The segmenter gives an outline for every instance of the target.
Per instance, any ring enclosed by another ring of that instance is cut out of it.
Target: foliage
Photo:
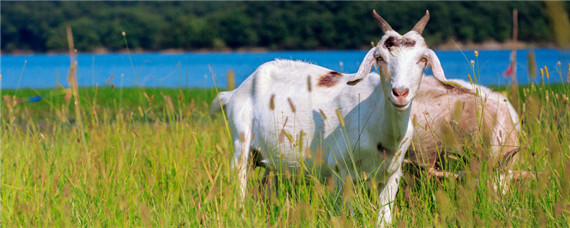
[[[125,31],[128,37],[129,47],[143,50],[182,49],[186,50],[261,47],[272,49],[356,49],[368,46],[371,41],[377,41],[380,31],[371,16],[371,10],[375,9],[400,32],[409,30],[428,8],[433,16],[426,29],[425,36],[429,43],[436,45],[450,40],[480,42],[489,40],[504,41],[511,37],[512,8],[518,8],[520,21],[519,40],[544,44],[555,41],[550,29],[556,29],[543,3],[537,2],[329,2],[113,2],[81,2],[3,2],[1,21],[1,47],[3,51],[27,50],[38,52],[66,50],[65,27],[72,26],[76,40],[76,46],[79,51],[93,51],[100,48],[119,50],[124,47],[121,31]],[[564,5],[566,11],[570,10],[570,2],[558,4]],[[564,7],[558,10],[564,13]]]

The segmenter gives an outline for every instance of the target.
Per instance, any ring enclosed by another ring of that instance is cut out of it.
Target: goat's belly
[[[391,170],[391,165],[393,162],[393,155],[388,155],[385,159],[381,157],[377,156],[371,156],[365,159],[358,160],[354,162],[355,163],[350,162],[346,164],[338,164],[344,167],[353,180],[358,182],[365,181],[369,181],[373,179],[377,181],[381,181],[386,179],[396,170]]]
[[[302,129],[297,126],[296,132],[291,129],[283,128],[279,130],[272,130],[270,134],[264,135],[258,134],[254,140],[254,147],[260,151],[262,158],[262,163],[268,168],[283,173],[287,171],[294,173],[299,171],[308,172],[317,171],[314,174],[320,173],[326,165],[326,158],[328,155],[328,150],[322,144],[326,141],[319,134],[315,135],[315,129],[308,128]],[[321,173],[320,175],[325,175]]]

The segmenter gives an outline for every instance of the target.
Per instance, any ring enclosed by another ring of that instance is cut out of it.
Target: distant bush
[[[432,18],[427,27],[425,37],[430,44],[438,45],[449,40],[479,42],[494,40],[501,42],[510,39],[512,28],[512,8],[519,8],[519,41],[546,43],[554,43],[552,20],[544,3],[538,2],[2,2],[1,47],[3,51],[26,50],[39,52],[52,51],[62,51],[66,49],[65,26],[71,26],[76,40],[76,47],[81,51],[92,51],[98,48],[117,50],[125,48],[121,32],[126,31],[129,48],[152,50],[180,48],[185,50],[254,47],[265,47],[273,50],[296,49],[356,49],[369,46],[370,42],[378,40],[380,31],[371,16],[371,10],[376,9],[398,31],[408,31],[423,14],[426,9],[430,10]],[[562,2],[561,16],[570,9],[570,3]]]

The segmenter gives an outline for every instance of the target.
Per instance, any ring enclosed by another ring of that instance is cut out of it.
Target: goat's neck
[[[377,102],[374,112],[380,114],[378,118],[374,127],[376,129],[384,129],[378,136],[379,143],[383,143],[383,146],[391,150],[396,150],[402,140],[405,136],[408,129],[409,122],[410,118],[411,108],[411,103],[405,110],[401,111],[397,111],[394,107],[392,103],[385,97],[381,87],[380,85],[373,94],[380,98]]]

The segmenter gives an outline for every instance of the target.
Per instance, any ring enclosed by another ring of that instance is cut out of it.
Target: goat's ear
[[[430,49],[427,49],[424,54],[427,59],[429,64],[430,64],[435,78],[443,85],[448,89],[451,89],[459,86],[457,83],[451,82],[446,79],[445,75],[439,60],[434,51]]]
[[[347,84],[352,86],[357,84],[359,82],[370,73],[372,67],[375,63],[375,55],[376,47],[374,47],[367,53],[362,62],[357,73],[347,82]]]

